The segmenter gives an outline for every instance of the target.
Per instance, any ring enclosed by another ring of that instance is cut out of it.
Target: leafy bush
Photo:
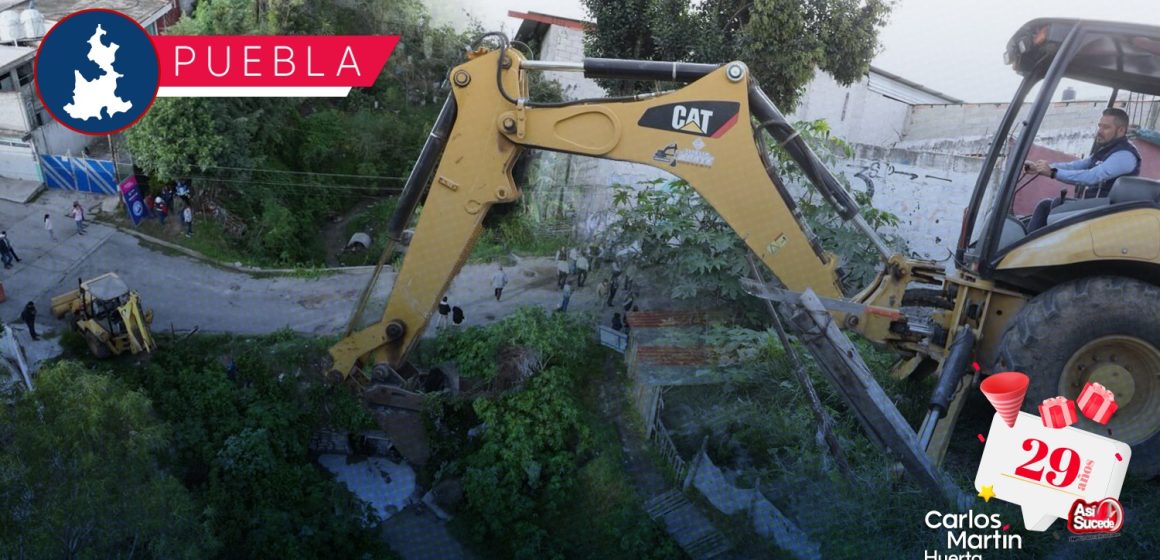
[[[501,556],[520,559],[562,557],[548,538],[549,528],[541,522],[544,516],[558,515],[561,509],[569,506],[579,458],[591,445],[590,434],[581,420],[579,406],[574,396],[575,372],[559,367],[550,367],[543,370],[526,383],[523,389],[495,401],[480,399],[475,402],[475,410],[487,427],[481,449],[467,458],[464,484],[468,512],[477,519],[476,538]]]
[[[36,391],[24,394],[13,406],[0,408],[0,493],[0,558],[112,558],[128,552],[128,556],[163,559],[178,558],[199,559],[214,555],[220,547],[203,522],[201,510],[181,483],[158,467],[158,459],[165,456],[170,443],[171,426],[155,418],[148,397],[107,376],[88,372],[77,362],[59,362],[39,371]]]
[[[277,266],[322,263],[325,257],[315,241],[322,224],[367,196],[383,196],[399,188],[421,148],[447,92],[440,86],[451,67],[464,61],[462,46],[470,42],[466,34],[447,27],[430,26],[426,7],[419,1],[328,3],[324,8],[305,1],[255,4],[247,0],[218,0],[200,3],[196,12],[168,30],[180,35],[257,34],[400,34],[417,40],[401,42],[375,84],[341,99],[276,98],[176,98],[159,100],[147,116],[125,134],[134,159],[156,188],[182,178],[191,179],[198,208],[223,207],[235,220],[230,234],[212,229],[199,229],[197,237],[217,236],[227,239],[231,249],[221,254],[246,254],[255,264]]]
[[[501,357],[516,346],[535,358],[534,374],[519,387],[494,397],[478,397],[473,402],[445,397],[429,403],[426,414],[436,436],[433,457],[442,464],[435,478],[462,476],[465,495],[463,522],[482,549],[495,558],[600,558],[665,559],[679,555],[675,546],[642,511],[620,464],[619,445],[612,428],[594,431],[596,401],[585,404],[580,385],[592,383],[592,374],[600,369],[604,354],[596,348],[588,321],[571,315],[549,314],[539,308],[527,307],[491,326],[442,333],[432,346],[424,350],[432,363],[454,362],[463,376],[494,380]],[[474,441],[465,434],[473,424],[486,427]]]
[[[634,266],[663,275],[669,296],[675,299],[696,299],[717,304],[737,304],[751,301],[739,284],[739,278],[751,276],[746,255],[751,252],[730,225],[685,180],[666,181],[657,179],[634,186],[613,185],[616,219],[605,234],[605,245],[614,247],[615,253],[631,255]],[[847,223],[809,188],[801,187],[804,193],[799,202],[806,227],[814,232],[825,249],[834,252],[841,258],[843,275],[841,279],[846,293],[853,293],[873,279],[881,267],[880,256],[864,235]],[[849,146],[831,136],[824,120],[798,124],[798,130],[826,163],[833,165],[839,152],[848,154]],[[869,194],[851,191],[861,206],[862,215],[875,230],[896,226],[899,218],[889,213],[872,207]],[[775,147],[773,152],[780,175],[798,185],[805,185],[804,175],[786,153]],[[897,236],[885,234],[884,241],[902,253],[906,242]]]
[[[207,512],[206,522],[223,546],[223,557],[267,558],[348,556],[357,558],[382,557],[388,553],[371,523],[371,509],[328,475],[309,463],[308,445],[313,433],[322,428],[353,431],[371,428],[374,422],[348,392],[323,385],[313,364],[318,364],[328,341],[306,339],[287,331],[250,339],[221,336],[194,336],[178,344],[167,344],[143,367],[114,361],[119,376],[138,386],[153,399],[158,414],[173,425],[173,456],[168,465],[193,492],[200,508]],[[238,366],[238,380],[231,383],[219,358],[229,352]]]
[[[591,344],[591,326],[584,316],[579,314],[551,314],[538,307],[525,306],[497,323],[483,327],[478,326],[465,329],[449,329],[442,332],[432,345],[430,360],[435,364],[451,361],[455,363],[462,376],[490,381],[495,377],[501,352],[507,348],[524,347],[534,351],[540,363],[546,366],[553,364],[568,364],[577,362]]]

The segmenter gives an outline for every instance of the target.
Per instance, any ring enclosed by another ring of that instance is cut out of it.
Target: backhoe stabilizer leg
[[[807,346],[832,388],[840,394],[855,414],[871,439],[887,448],[898,458],[912,478],[930,493],[943,497],[951,506],[958,507],[965,503],[964,494],[938,468],[919,444],[918,436],[873,376],[855,347],[835,323],[829,313],[812,290],[807,290],[800,296],[800,302],[782,303],[783,309],[791,311],[787,316],[800,334],[798,339]]]

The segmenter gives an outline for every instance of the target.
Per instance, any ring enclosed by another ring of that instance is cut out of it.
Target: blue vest
[[[1111,155],[1121,151],[1128,151],[1134,156],[1136,163],[1132,171],[1122,176],[1139,176],[1142,158],[1136,148],[1128,141],[1127,137],[1122,137],[1096,150],[1091,156],[1092,168],[1096,167],[1108,159]],[[1113,177],[1100,183],[1096,189],[1092,185],[1084,189],[1082,198],[1094,198],[1107,197],[1117,177]]]

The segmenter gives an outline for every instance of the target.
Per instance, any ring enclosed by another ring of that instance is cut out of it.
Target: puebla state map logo
[[[35,78],[37,90],[45,107],[58,122],[76,132],[92,135],[105,135],[115,133],[129,127],[148,111],[156,95],[159,84],[159,62],[155,47],[146,31],[134,20],[114,11],[93,9],[73,13],[53,26],[41,43],[36,58]]]

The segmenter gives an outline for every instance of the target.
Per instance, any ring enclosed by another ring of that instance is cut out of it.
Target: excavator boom
[[[398,369],[426,327],[438,301],[464,263],[481,231],[484,218],[493,204],[515,202],[521,194],[511,175],[512,168],[524,147],[651,165],[684,179],[716,209],[775,276],[780,286],[792,291],[811,289],[824,299],[837,300],[844,297],[836,269],[839,259],[823,250],[805,224],[785,184],[777,177],[759,131],[764,128],[795,161],[812,184],[841,215],[868,234],[889,264],[884,275],[854,301],[892,308],[899,306],[902,292],[919,264],[891,254],[859,214],[855,202],[752,79],[743,62],[716,65],[599,59],[587,59],[581,66],[587,76],[693,82],[677,90],[633,97],[546,104],[528,102],[526,72],[562,65],[526,60],[516,49],[478,50],[450,73],[452,91],[411,174],[388,229],[392,239],[399,239],[425,191],[424,207],[380,322],[351,332],[331,349],[334,378],[345,379],[358,371],[367,378],[374,367]],[[844,324],[882,343],[897,335],[899,314],[831,309],[831,313]]]

